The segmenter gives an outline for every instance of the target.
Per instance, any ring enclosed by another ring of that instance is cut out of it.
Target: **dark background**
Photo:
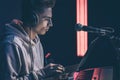
[[[53,20],[54,26],[48,32],[45,36],[40,36],[42,41],[45,52],[45,54],[49,52],[51,53],[51,54],[50,58],[54,59],[55,63],[59,63],[65,65],[65,66],[72,65],[79,63],[81,59],[80,57],[77,57],[76,50],[76,31],[74,30],[74,26],[76,22],[76,0],[57,0],[56,6],[54,7],[53,14]],[[120,9],[119,0],[88,0],[88,25],[98,27],[111,27],[115,29],[115,35],[117,35],[119,34],[120,18]],[[1,25],[10,21],[14,18],[20,18],[21,14],[21,1],[19,0],[0,0],[0,25]],[[89,33],[89,37],[88,38],[89,44],[99,35]],[[104,43],[103,45],[101,41],[101,47],[104,47]],[[109,55],[104,54],[105,56],[105,57]],[[108,46],[108,52],[110,52]],[[98,53],[99,55],[99,50]]]

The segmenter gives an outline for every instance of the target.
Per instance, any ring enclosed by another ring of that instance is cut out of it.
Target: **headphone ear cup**
[[[32,27],[36,26],[39,22],[39,15],[34,11],[32,11],[31,20],[30,18],[31,27]]]

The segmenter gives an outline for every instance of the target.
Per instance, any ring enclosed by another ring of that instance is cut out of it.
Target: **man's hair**
[[[25,11],[32,10],[36,10],[41,12],[41,10],[45,8],[50,8],[48,7],[53,8],[54,7],[56,0],[23,0],[22,10],[24,14]]]
[[[40,13],[42,13],[43,12],[45,8],[53,8],[55,4],[56,0],[22,0],[23,4],[22,2],[22,19],[25,24],[29,24],[29,20],[32,20],[31,19],[32,14],[33,16],[33,11],[36,12],[36,11]],[[31,22],[32,21],[30,21],[30,22]]]

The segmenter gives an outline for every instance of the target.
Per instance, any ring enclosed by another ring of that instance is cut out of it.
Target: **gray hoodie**
[[[36,36],[36,39],[34,41],[30,39],[28,35],[20,25],[19,26],[13,23],[9,23],[11,24],[6,24],[4,34],[4,38],[3,38],[0,46],[1,46],[0,50],[1,49],[0,53],[1,61],[2,66],[0,70],[1,70],[0,73],[0,80],[42,80],[37,78],[39,77],[42,77],[44,74],[44,72],[42,72],[42,68],[44,67],[44,57],[43,50],[40,40],[38,36]]]

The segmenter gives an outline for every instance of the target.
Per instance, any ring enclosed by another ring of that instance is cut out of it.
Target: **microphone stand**
[[[103,34],[105,33],[101,34],[102,33],[98,34],[100,36],[98,36],[93,40],[89,46],[89,51],[88,49],[86,53],[90,53],[90,52],[94,47],[94,46],[99,38],[103,37],[104,39],[104,37],[109,39],[111,44],[112,44],[114,49],[115,49],[116,53],[115,51],[116,57],[115,55],[116,60],[115,64],[111,66],[113,66],[113,80],[120,80],[120,48],[115,45],[115,42],[118,41],[119,41],[120,44],[120,38],[118,37],[116,37],[112,34]],[[77,70],[75,71],[89,70],[94,68],[94,65],[92,68],[88,66],[88,68],[81,67],[85,65],[85,63],[84,63],[86,59],[85,57],[88,56],[92,55],[90,54],[86,54],[84,57],[84,59],[82,59],[78,66]],[[117,44],[118,46],[118,43]],[[119,46],[120,46],[120,45],[119,44]]]
[[[116,60],[117,58],[115,65],[113,65],[113,80],[120,80],[120,42],[120,38],[115,36],[111,36],[110,39],[111,42],[116,51]],[[119,42],[119,43],[116,44],[116,42]]]

